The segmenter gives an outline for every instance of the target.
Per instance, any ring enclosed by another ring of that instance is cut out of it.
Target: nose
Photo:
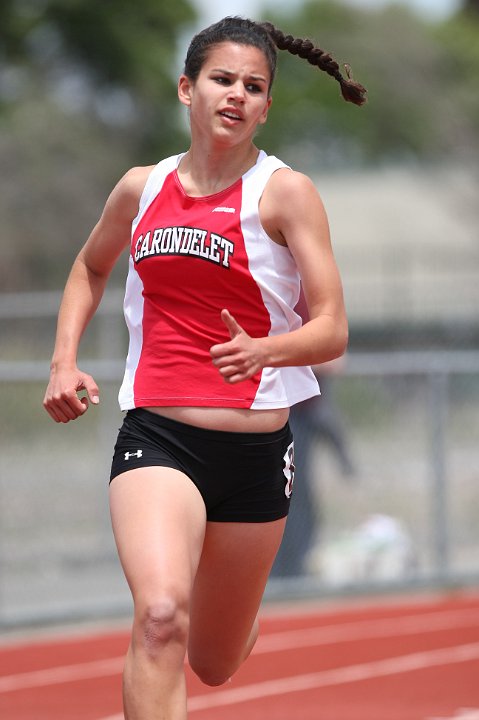
[[[245,89],[244,85],[242,81],[238,80],[231,85],[229,89],[229,97],[237,102],[243,102],[245,95]]]

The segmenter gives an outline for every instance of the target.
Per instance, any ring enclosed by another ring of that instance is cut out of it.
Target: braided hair
[[[271,89],[276,69],[276,49],[285,50],[306,60],[312,65],[326,72],[340,84],[341,92],[344,99],[357,105],[363,105],[366,101],[366,89],[352,79],[350,66],[345,63],[346,77],[340,72],[339,64],[332,58],[331,54],[317,47],[309,40],[286,35],[269,22],[260,23],[239,17],[227,17],[203,30],[193,37],[187,52],[183,73],[192,80],[196,80],[205,61],[210,48],[224,42],[231,42],[256,47],[263,52],[268,62],[271,76],[269,89]]]

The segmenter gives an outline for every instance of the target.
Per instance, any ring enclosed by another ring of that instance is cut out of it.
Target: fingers
[[[99,390],[96,384],[92,378],[88,378],[87,382],[84,383],[84,386],[88,394],[89,399],[93,404],[98,405],[100,401],[99,394]],[[88,407],[88,400],[86,404]],[[85,400],[87,398],[82,398]]]
[[[47,388],[43,403],[45,409],[53,420],[58,423],[67,423],[78,418],[85,413],[88,408],[90,402],[96,405],[99,403],[99,393],[97,385],[91,376],[80,374],[60,373],[60,375],[54,375],[51,380]],[[79,397],[78,392],[82,390],[87,390],[87,395],[83,397]]]
[[[75,392],[72,393],[67,392],[60,394],[47,394],[43,403],[46,410],[55,422],[60,423],[66,423],[79,417],[87,410],[87,404],[81,400],[89,401],[85,398],[80,399]]]
[[[210,350],[213,364],[217,369],[225,381],[229,383],[237,383],[250,377],[257,370],[253,366],[251,355],[251,348],[252,342],[250,338],[227,310],[222,310],[221,317],[228,330],[232,339],[227,342],[213,346]]]
[[[228,342],[223,346],[216,346],[217,350],[217,354],[212,354],[212,362],[226,382],[238,382],[245,379],[249,376],[245,369],[247,365],[247,360],[243,352],[238,352],[232,347],[228,353],[226,346],[230,344]]]
[[[237,322],[227,309],[223,309],[221,312],[221,318],[223,322],[226,326],[230,334],[231,339],[233,339],[238,335],[244,332],[241,326]]]
[[[221,319],[228,330],[230,337],[230,341],[212,346],[210,350],[213,364],[227,383],[237,383],[250,378],[262,368],[259,346],[260,340],[249,336],[227,309],[222,309],[221,314]]]
[[[244,332],[244,331],[227,309],[223,309],[221,312],[221,318],[228,330],[231,340],[225,343],[213,345],[210,349],[211,356],[215,359],[220,358],[235,351],[235,345],[233,345],[232,341]]]
[[[243,332],[241,327],[227,309],[221,310],[221,319],[227,328],[230,335],[230,341],[214,345],[210,349],[210,353],[213,363],[225,378],[234,374],[237,361],[238,347],[234,340]]]
[[[224,381],[229,384],[234,384],[243,381],[247,379],[252,375],[248,372],[238,372],[238,368],[232,366],[218,370],[222,376]]]

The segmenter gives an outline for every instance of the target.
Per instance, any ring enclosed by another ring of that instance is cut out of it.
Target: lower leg
[[[164,606],[142,613],[136,612],[131,641],[126,660],[123,679],[123,692],[125,716],[126,720],[186,720],[186,694],[184,672],[184,661],[186,649],[187,629],[186,614],[182,615]]]

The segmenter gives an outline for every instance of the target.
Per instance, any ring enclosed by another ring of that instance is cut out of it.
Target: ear
[[[261,116],[259,120],[259,124],[265,124],[267,119],[268,113],[272,102],[272,98],[273,97],[269,96],[265,105],[265,107]]]
[[[181,103],[188,107],[190,106],[191,102],[191,94],[193,86],[192,82],[186,75],[182,74],[178,81],[178,96]]]

